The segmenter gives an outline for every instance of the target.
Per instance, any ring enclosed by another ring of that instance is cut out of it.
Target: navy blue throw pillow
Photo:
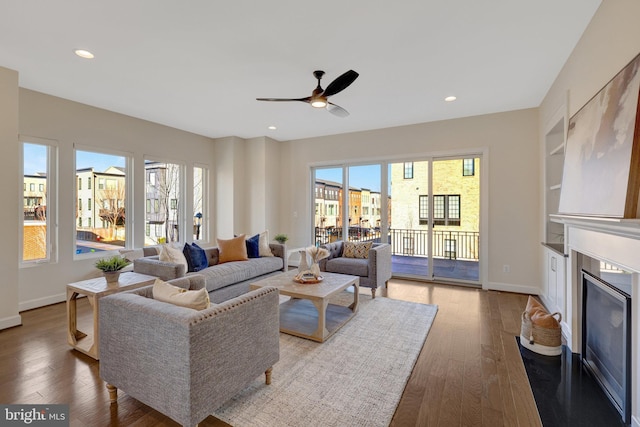
[[[196,272],[208,267],[208,262],[205,251],[196,244],[192,242],[192,246],[186,243],[183,249],[183,254],[184,254],[189,268],[188,272]]]
[[[260,257],[259,252],[259,234],[256,234],[256,235],[246,239],[246,243],[247,253],[248,258],[258,258]]]
[[[208,261],[207,256],[205,250],[195,243],[192,243],[192,249],[194,250],[195,256],[191,256],[194,262],[194,271],[199,271],[204,269],[208,267]]]

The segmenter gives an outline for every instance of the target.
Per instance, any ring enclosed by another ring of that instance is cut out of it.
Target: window
[[[453,226],[460,226],[460,195],[437,195],[433,197],[434,209],[434,225]]]
[[[21,246],[20,260],[24,263],[28,263],[48,261],[55,258],[55,242],[53,238],[55,231],[55,221],[56,190],[57,164],[55,163],[57,147],[53,141],[47,141],[36,138],[29,138],[31,140],[22,142],[22,168],[23,194],[23,211],[20,216]],[[37,187],[39,192],[34,192]]]
[[[151,212],[151,199],[146,199],[146,212]]]
[[[414,175],[413,170],[413,162],[405,162],[404,165],[404,179],[413,179]]]
[[[184,211],[183,195],[181,191],[183,169],[181,165],[162,161],[157,161],[145,159],[146,181],[145,185],[147,196],[154,200],[154,209],[145,211],[145,225],[156,225],[150,231],[150,235],[145,237],[145,245],[152,245],[163,243],[181,241],[181,232],[184,228],[183,210]]]
[[[76,173],[78,181],[77,198],[78,214],[77,227],[83,231],[76,231],[75,239],[76,243],[75,254],[79,255],[118,249],[126,246],[127,237],[126,222],[126,189],[128,156],[76,149]],[[92,190],[92,182],[97,182],[97,188]],[[82,180],[87,185],[81,186]],[[85,199],[86,205],[82,206]]]
[[[205,199],[206,189],[205,185],[207,181],[208,172],[206,168],[197,166],[193,168],[193,181],[194,185],[193,202],[194,228],[194,240],[206,239],[206,232],[205,228],[206,220],[206,201]]]
[[[428,212],[428,195],[420,195],[419,198],[419,224],[424,225],[428,225],[428,217],[429,219]]]
[[[468,159],[463,159],[463,176],[474,176],[475,172],[475,163],[474,158],[470,158]]]

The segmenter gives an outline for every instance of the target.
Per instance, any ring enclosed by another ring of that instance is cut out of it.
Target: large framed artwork
[[[620,218],[636,218],[638,214],[638,194],[640,190],[640,124],[638,107],[640,88],[640,55],[638,55],[569,120],[559,207],[559,214]]]

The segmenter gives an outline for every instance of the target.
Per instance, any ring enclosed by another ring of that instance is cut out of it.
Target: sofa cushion
[[[258,258],[260,257],[259,250],[259,234],[255,234],[257,235],[247,238],[245,242],[247,250],[247,254],[248,258]]]
[[[332,258],[326,262],[326,271],[336,273],[359,276],[366,277],[368,276],[368,267],[369,263],[368,259],[337,257],[339,258]]]
[[[247,251],[244,233],[235,238],[231,239],[217,239],[219,251],[219,264],[235,261],[244,261],[248,260]]]
[[[259,234],[259,256],[262,257],[270,257],[274,256],[274,255],[271,250],[269,244],[269,237],[268,230],[265,230],[265,231]]]
[[[188,264],[186,259],[184,255],[181,250],[167,244],[162,246],[159,256],[159,261],[167,262],[184,265],[186,271],[188,271]]]
[[[278,270],[283,268],[283,259],[278,257],[262,257],[260,258],[252,258],[247,261],[235,262],[229,262],[213,266],[192,274],[200,274],[205,276],[207,290],[210,292],[237,283],[264,275]]]
[[[373,242],[344,242],[343,256],[347,258],[351,258],[366,259],[369,257],[369,250],[371,249]]]
[[[194,243],[191,244],[185,243],[183,250],[183,253],[187,261],[188,265],[188,272],[196,272],[208,267],[208,260],[204,250]]]
[[[205,288],[197,290],[187,290],[182,288],[165,282],[160,279],[156,279],[153,286],[153,298],[156,300],[169,303],[180,306],[190,308],[197,310],[202,310],[210,307],[210,301],[208,293]]]

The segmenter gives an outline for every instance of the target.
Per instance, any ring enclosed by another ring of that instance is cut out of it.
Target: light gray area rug
[[[400,301],[381,297],[374,299],[361,294],[359,312],[330,339],[323,344],[284,334],[280,335],[280,361],[274,366],[271,386],[265,385],[263,376],[212,415],[236,427],[359,426],[388,426],[437,312],[437,306]]]

